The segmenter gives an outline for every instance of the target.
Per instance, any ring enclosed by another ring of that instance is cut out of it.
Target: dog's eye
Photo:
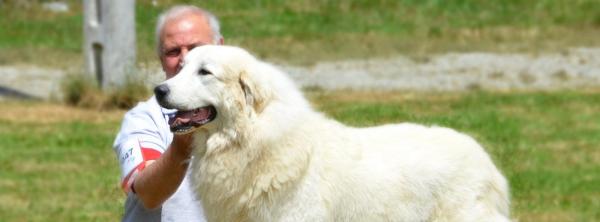
[[[198,72],[199,75],[208,75],[212,74],[210,71],[204,68],[201,68]]]

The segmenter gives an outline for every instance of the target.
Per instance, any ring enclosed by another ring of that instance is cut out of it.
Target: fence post
[[[116,88],[125,84],[129,75],[134,74],[136,50],[135,31],[135,0],[83,0],[84,18],[84,53],[87,75],[96,80],[99,86],[104,90],[108,90]]]

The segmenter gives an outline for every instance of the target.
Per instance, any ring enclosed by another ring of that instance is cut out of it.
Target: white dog
[[[271,221],[409,221],[508,221],[509,203],[507,183],[481,146],[470,137],[447,128],[422,126],[408,123],[365,128],[350,128],[314,111],[302,94],[286,75],[268,64],[258,60],[243,49],[229,46],[201,46],[191,51],[185,58],[185,65],[177,75],[154,89],[161,106],[180,110],[171,125],[174,133],[194,133],[194,157],[191,165],[193,186],[203,204],[208,220],[225,222],[242,221],[266,222]]]

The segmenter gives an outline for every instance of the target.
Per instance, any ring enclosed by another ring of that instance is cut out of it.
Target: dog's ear
[[[266,101],[268,100],[268,96],[264,89],[259,86],[256,82],[251,79],[249,75],[246,71],[242,71],[240,75],[239,82],[241,88],[244,94],[247,106],[253,107],[256,113],[261,113],[266,105]]]

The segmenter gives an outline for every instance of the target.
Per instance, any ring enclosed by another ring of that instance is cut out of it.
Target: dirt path
[[[584,87],[600,87],[600,48],[580,48],[567,50],[561,53],[533,55],[529,54],[462,53],[452,53],[432,56],[421,61],[417,61],[402,56],[384,59],[354,60],[320,63],[310,67],[279,66],[285,71],[302,87],[315,87],[328,90],[343,89],[404,90],[451,91],[476,89],[497,90],[525,89],[530,90],[573,89]],[[27,66],[0,66],[0,97],[35,98],[47,99],[60,97],[60,82],[67,71]],[[150,77],[146,79],[149,86],[156,84],[162,80],[162,73],[158,67],[141,71]]]

